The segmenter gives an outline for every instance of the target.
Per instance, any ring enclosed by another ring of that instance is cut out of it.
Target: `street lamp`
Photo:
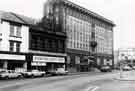
[[[125,55],[123,54],[119,55],[118,53],[119,57],[120,62],[119,60],[120,64],[120,78],[123,78],[123,72],[122,67],[125,62]]]

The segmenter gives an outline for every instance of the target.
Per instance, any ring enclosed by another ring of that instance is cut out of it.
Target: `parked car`
[[[22,78],[22,75],[19,73],[11,70],[7,70],[5,71],[1,71],[0,74],[0,78],[3,79],[18,78]]]
[[[45,72],[36,70],[32,70],[23,72],[22,71],[22,75],[25,77],[43,77],[45,74]]]
[[[53,75],[67,75],[68,74],[68,70],[67,72],[64,68],[57,68],[54,70],[49,71],[50,74]]]
[[[104,65],[105,66],[101,66],[100,71],[103,72],[111,72],[112,70],[110,66]]]
[[[123,67],[122,68],[123,71],[128,71],[132,70],[132,68],[128,66],[125,66]]]
[[[135,66],[133,66],[132,69],[135,70]]]

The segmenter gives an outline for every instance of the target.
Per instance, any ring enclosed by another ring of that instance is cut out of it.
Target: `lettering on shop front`
[[[63,57],[52,57],[40,56],[33,56],[33,61],[48,62],[54,62],[61,63],[65,63],[65,58]]]

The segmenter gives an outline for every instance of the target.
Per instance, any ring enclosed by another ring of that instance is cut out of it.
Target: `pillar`
[[[4,61],[3,68],[6,69],[8,68],[8,62],[6,61]]]
[[[23,68],[27,70],[27,63],[26,61],[23,65]]]

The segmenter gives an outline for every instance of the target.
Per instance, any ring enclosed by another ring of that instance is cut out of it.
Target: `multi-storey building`
[[[53,16],[53,20],[54,24],[67,33],[66,47],[66,51],[68,55],[67,58],[67,62],[66,60],[68,70],[71,71],[88,71],[90,67],[91,62],[95,62],[99,65],[109,65],[113,66],[113,28],[115,24],[111,21],[101,16],[82,7],[78,5],[67,0],[49,0],[45,3],[44,14],[45,16],[49,17],[50,15]]]
[[[17,68],[27,68],[27,55],[29,47],[28,44],[29,46],[28,36],[29,38],[29,24],[23,23],[25,22],[21,20],[13,13],[6,12],[0,11],[0,68],[10,69],[11,70]]]
[[[44,17],[41,22],[35,22],[35,20],[24,16],[9,12],[5,12],[1,11],[0,14],[0,68],[6,68],[4,69],[14,70],[17,68],[32,69],[47,70],[54,69],[57,67],[65,67],[65,59],[66,55],[65,50],[65,41],[66,37],[65,32],[55,31],[50,20]]]
[[[30,32],[29,30],[30,35],[29,39],[30,43],[29,50],[30,59],[28,60],[31,60],[29,64],[31,65],[27,66],[33,69],[36,69],[43,70],[43,69],[47,71],[50,70],[57,68],[65,68],[65,60],[66,56],[65,49],[65,42],[66,36],[65,32],[55,30],[52,25],[51,20],[48,20],[50,19],[44,17],[42,20],[42,21],[35,25],[30,27]]]

